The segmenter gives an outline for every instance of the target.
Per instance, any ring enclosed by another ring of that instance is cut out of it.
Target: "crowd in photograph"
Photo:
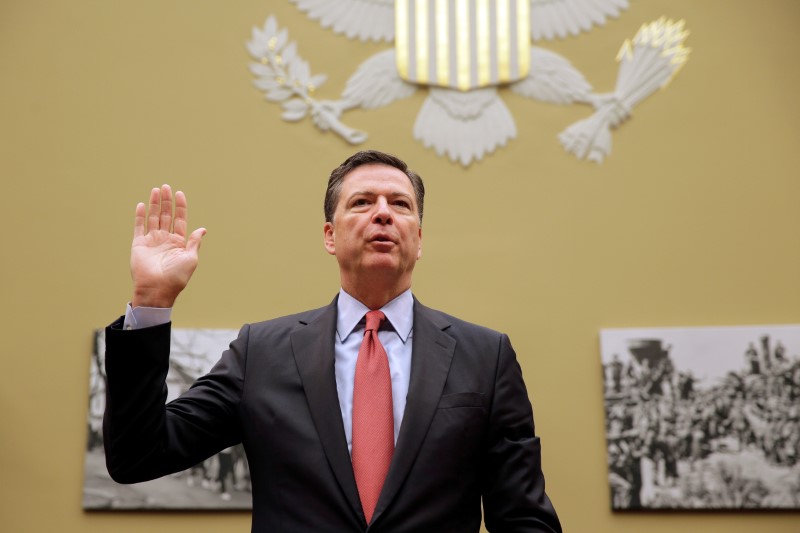
[[[656,508],[743,508],[800,507],[800,358],[789,359],[781,342],[771,349],[769,337],[761,337],[759,349],[754,342],[745,349],[742,370],[730,372],[715,383],[700,383],[691,372],[676,369],[667,348],[623,363],[617,355],[604,365],[606,425],[612,507],[616,509]],[[760,475],[748,474],[753,469],[761,471]]]
[[[193,498],[198,508],[215,508],[214,500],[223,508],[250,500],[251,486],[249,468],[243,446],[239,444],[225,449],[187,470],[173,474],[171,478],[185,483],[185,488],[181,492],[203,491],[209,497]],[[167,378],[169,400],[176,398],[190,388],[194,382],[210,366],[201,332],[189,332],[179,339],[173,338],[173,356],[170,360]],[[88,454],[103,454],[103,419],[106,397],[106,379],[103,360],[104,340],[102,329],[95,332],[95,345],[90,376],[87,449]],[[137,505],[141,498],[126,491],[119,495],[104,485],[102,489],[95,487],[84,487],[95,496],[102,492],[103,498],[96,499],[101,507],[116,505],[123,508]],[[146,508],[151,500],[156,500],[155,507],[168,508],[175,503],[167,500],[186,501],[184,497],[176,500],[174,492],[166,495],[160,493],[160,499],[151,494],[141,500]],[[102,477],[107,479],[108,475],[103,465]]]
[[[187,487],[198,487],[218,493],[222,500],[230,501],[232,491],[251,493],[249,470],[244,450],[240,444],[226,449],[208,459],[179,474],[186,479]]]

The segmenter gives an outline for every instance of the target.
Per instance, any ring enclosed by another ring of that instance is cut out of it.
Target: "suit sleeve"
[[[167,394],[166,378],[169,368],[170,324],[129,331],[121,330],[121,319],[106,329],[106,372],[108,380],[104,421],[104,442],[107,466],[112,479],[121,483],[141,482],[186,469],[241,440],[237,412],[243,386],[248,330],[247,325],[215,366],[180,397],[165,405]]]
[[[535,433],[532,410],[519,365],[508,337],[501,335],[495,381],[495,389],[490,409],[487,451],[481,474],[486,529],[492,533],[561,533],[562,529],[553,505],[545,492],[545,481],[541,466],[541,449],[540,440]]]

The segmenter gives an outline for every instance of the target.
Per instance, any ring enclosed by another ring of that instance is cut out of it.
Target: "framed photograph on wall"
[[[664,509],[733,510],[800,509],[800,325],[638,329],[602,329],[600,335],[604,391],[608,477],[612,510],[618,511]]]
[[[111,479],[106,469],[102,430],[102,420],[105,403],[106,380],[104,368],[105,338],[104,329],[94,332],[94,347],[91,361],[89,398],[87,424],[87,444],[84,469],[83,508],[87,510],[250,510],[252,506],[249,472],[243,448],[239,445],[227,449],[188,470],[147,482],[128,485],[118,484]],[[173,329],[169,371],[167,376],[168,402],[188,389],[195,380],[210,369],[237,334],[237,330],[221,329]]]

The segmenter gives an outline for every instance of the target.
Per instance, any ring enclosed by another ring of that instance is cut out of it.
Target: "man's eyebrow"
[[[348,196],[348,200],[358,196],[378,196],[379,194],[373,191],[365,190],[355,191]],[[400,197],[400,196],[412,199],[413,195],[403,191],[393,191],[388,194],[388,196],[393,197]]]
[[[348,196],[348,198],[352,198],[356,196],[363,195],[370,195],[374,194],[373,192],[362,190],[358,190],[360,191],[355,191]]]

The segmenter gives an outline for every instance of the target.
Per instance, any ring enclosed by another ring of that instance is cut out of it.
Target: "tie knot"
[[[365,331],[369,331],[372,330],[377,331],[379,328],[382,321],[386,318],[384,313],[379,310],[374,310],[366,313],[366,322]]]

